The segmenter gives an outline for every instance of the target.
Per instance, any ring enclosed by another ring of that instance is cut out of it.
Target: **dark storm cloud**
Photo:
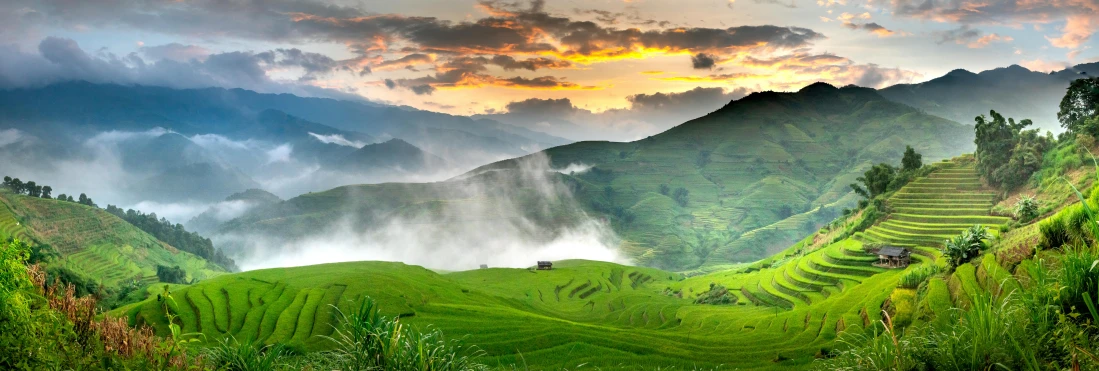
[[[711,69],[715,66],[716,62],[713,56],[703,53],[699,53],[691,57],[692,65],[693,69]]]
[[[192,58],[182,61],[161,54],[162,60],[144,59],[135,52],[121,57],[102,49],[93,55],[86,52],[72,39],[49,37],[39,42],[37,53],[21,51],[17,46],[0,46],[0,88],[37,87],[59,82],[80,80],[99,83],[136,84],[184,88],[218,87],[239,88],[272,93],[291,93],[306,96],[319,96],[344,99],[361,100],[357,95],[303,85],[279,83],[268,78],[266,68],[274,66],[297,66],[309,73],[320,73],[334,68],[326,57],[301,52],[294,49],[281,49],[265,53],[237,52],[210,54],[201,59]],[[153,47],[142,51],[173,49]]]

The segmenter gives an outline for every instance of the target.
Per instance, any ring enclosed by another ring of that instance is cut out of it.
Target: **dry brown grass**
[[[87,351],[100,351],[131,360],[141,358],[156,370],[185,370],[201,367],[202,359],[188,355],[173,339],[167,339],[156,336],[150,327],[130,328],[124,318],[112,318],[105,315],[97,317],[97,302],[93,296],[76,297],[74,285],[63,285],[58,281],[51,285],[47,283],[45,270],[37,264],[27,267],[33,282],[46,299],[50,308],[60,313],[73,324],[73,329],[81,346]],[[100,347],[100,349],[90,349],[90,347]]]

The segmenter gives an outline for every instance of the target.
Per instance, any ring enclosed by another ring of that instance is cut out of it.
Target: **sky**
[[[375,101],[461,115],[500,114],[549,106],[592,115],[634,116],[615,125],[629,127],[643,111],[679,101],[711,100],[722,103],[755,91],[792,91],[816,81],[879,88],[895,84],[926,81],[958,68],[978,71],[1018,64],[1037,71],[1055,71],[1074,64],[1099,61],[1094,34],[1099,25],[1099,0],[547,0],[543,1],[413,0],[390,1],[239,0],[7,0],[0,7],[0,88],[35,86],[68,79],[170,86],[180,88],[215,86]],[[584,139],[611,136],[621,140],[651,134],[651,129],[615,129],[616,136],[597,131],[578,136]]]

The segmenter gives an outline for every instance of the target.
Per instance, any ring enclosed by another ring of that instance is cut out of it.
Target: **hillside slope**
[[[810,250],[807,246],[814,236],[749,269],[723,271],[688,278],[661,270],[587,261],[557,261],[552,271],[494,268],[442,274],[399,263],[359,262],[263,270],[227,275],[174,291],[173,311],[181,317],[185,331],[203,332],[212,341],[232,334],[235,338],[302,345],[307,349],[323,349],[335,317],[329,303],[346,310],[367,296],[377,300],[386,316],[400,315],[404,323],[436,326],[452,336],[470,335],[465,340],[485,350],[488,364],[523,364],[534,370],[574,369],[579,366],[610,368],[644,364],[650,367],[765,369],[803,369],[834,347],[842,332],[867,333],[882,317],[882,310],[904,275],[939,258],[939,241],[898,232],[892,243],[915,248],[914,264],[905,270],[873,267],[872,246],[861,243],[864,233]],[[887,201],[895,210],[870,231],[895,230],[888,225],[905,220],[907,215],[921,215],[911,228],[942,229],[942,234],[954,233],[954,223],[982,223],[996,227],[1009,219],[987,215],[992,203],[959,201],[951,196],[986,197],[987,191],[974,182],[972,165],[940,164],[942,169],[899,190]],[[162,334],[166,329],[161,304],[151,300],[112,312],[130,319],[132,324],[151,324]],[[936,311],[927,315],[944,315],[963,286],[944,286],[934,289]],[[697,298],[723,285],[733,305],[696,305]],[[927,207],[908,204],[912,199],[927,200]]]
[[[48,245],[59,253],[60,257],[47,263],[47,267],[63,268],[97,282],[108,290],[137,281],[144,283],[158,282],[157,266],[179,267],[187,273],[187,279],[205,279],[226,273],[224,269],[197,256],[177,249],[159,240],[117,217],[100,209],[69,202],[18,195],[0,189],[0,238],[14,237],[36,244]]]
[[[757,93],[732,103],[715,112],[652,137],[631,143],[583,142],[556,147],[534,155],[483,166],[449,182],[432,185],[355,185],[356,192],[324,192],[324,203],[311,202],[323,197],[308,194],[291,200],[277,212],[258,210],[226,225],[220,232],[229,235],[261,229],[288,242],[349,217],[367,218],[405,207],[421,207],[431,202],[447,205],[450,199],[417,192],[491,172],[522,178],[526,171],[522,166],[545,156],[571,186],[569,192],[587,214],[608,222],[622,239],[621,249],[640,264],[672,270],[704,268],[711,271],[740,262],[750,262],[777,252],[836,217],[842,208],[855,203],[848,186],[874,163],[898,161],[907,143],[914,146],[928,161],[946,158],[972,148],[972,131],[966,127],[887,100],[870,89],[851,87],[839,89],[826,84],[813,84],[796,93]],[[385,200],[365,196],[385,193]],[[743,235],[751,239],[737,243]]]
[[[818,82],[795,93],[758,93],[734,102],[717,111],[652,137],[632,143],[584,142],[546,150],[554,168],[564,168],[570,164],[594,165],[593,170],[576,176],[592,185],[581,190],[578,199],[594,212],[613,215],[615,230],[630,244],[643,264],[677,270],[703,266],[715,267],[760,259],[784,248],[838,215],[841,208],[854,204],[847,187],[869,167],[880,162],[897,163],[906,144],[914,146],[930,162],[972,149],[972,131],[963,126],[887,100],[869,89],[850,87],[839,89]],[[474,171],[514,167],[515,161],[504,161]],[[615,215],[617,207],[627,210],[637,218],[631,222]],[[738,244],[739,237],[757,229],[752,243]],[[678,187],[688,191],[684,201],[674,197]],[[795,222],[786,221],[794,216],[801,219]]]

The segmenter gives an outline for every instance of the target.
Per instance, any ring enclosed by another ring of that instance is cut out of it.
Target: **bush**
[[[1039,206],[1038,201],[1033,197],[1029,195],[1024,195],[1014,204],[1014,215],[1016,219],[1022,222],[1027,222],[1038,216]]]
[[[961,234],[953,238],[946,241],[942,250],[944,257],[946,257],[952,268],[956,268],[961,265],[980,255],[988,246],[987,241],[990,237],[986,229],[978,224],[966,230]]]
[[[699,304],[722,305],[736,304],[738,298],[734,295],[731,295],[725,286],[714,283],[710,283],[710,288],[708,292],[702,294],[696,299],[695,303]]]

